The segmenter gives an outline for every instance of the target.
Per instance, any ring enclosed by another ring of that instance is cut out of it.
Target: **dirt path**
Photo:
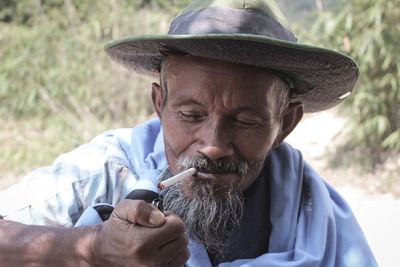
[[[365,192],[364,190],[353,187],[345,186],[347,187],[338,188],[339,191],[350,204],[360,224],[363,229],[371,248],[375,255],[380,266],[387,267],[396,267],[400,266],[399,254],[400,234],[400,200],[394,199],[392,195],[388,194],[372,195]]]
[[[305,159],[317,170],[319,174],[336,188],[349,203],[362,228],[379,265],[383,267],[396,267],[400,266],[398,243],[400,245],[400,199],[395,199],[392,195],[387,194],[372,193],[367,189],[374,185],[363,184],[362,187],[351,182],[351,178],[358,174],[341,170],[333,170],[328,168],[323,155],[332,148],[332,139],[340,130],[345,124],[345,120],[340,118],[336,117],[332,111],[327,111],[315,114],[307,115],[291,135],[287,138],[287,142],[302,151]],[[370,179],[365,183],[371,183]]]

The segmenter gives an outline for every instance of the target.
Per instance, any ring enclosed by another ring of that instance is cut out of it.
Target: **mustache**
[[[221,174],[226,173],[235,173],[241,176],[245,176],[248,172],[251,165],[248,161],[244,160],[238,161],[225,157],[216,160],[212,160],[203,154],[191,156],[180,158],[177,163],[178,170],[183,170],[194,167],[200,172],[209,173]]]

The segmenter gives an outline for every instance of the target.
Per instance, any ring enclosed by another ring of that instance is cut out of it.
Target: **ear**
[[[162,103],[162,89],[160,85],[156,83],[152,83],[152,101],[154,110],[159,118],[161,119]]]
[[[304,105],[299,102],[295,102],[297,103],[291,103],[288,107],[284,112],[282,119],[281,126],[281,128],[274,142],[273,146],[274,148],[280,145],[283,141],[294,129],[300,121],[304,113],[303,106]]]

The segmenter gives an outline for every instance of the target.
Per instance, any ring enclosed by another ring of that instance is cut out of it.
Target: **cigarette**
[[[195,174],[198,171],[194,168],[190,168],[174,176],[159,183],[158,186],[159,189],[162,190],[167,187],[171,186],[177,183],[182,181],[187,178]]]

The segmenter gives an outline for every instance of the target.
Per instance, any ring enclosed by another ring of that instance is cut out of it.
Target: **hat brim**
[[[274,70],[290,80],[294,91],[292,102],[299,101],[303,103],[305,112],[317,112],[333,107],[342,101],[352,90],[359,76],[359,70],[353,59],[339,52],[333,50],[312,46],[279,40],[258,35],[236,34],[202,34],[198,35],[146,35],[134,36],[108,42],[105,46],[105,51],[112,59],[137,72],[156,77],[156,71],[159,67],[162,58],[161,49],[170,49],[195,56],[250,65]]]

